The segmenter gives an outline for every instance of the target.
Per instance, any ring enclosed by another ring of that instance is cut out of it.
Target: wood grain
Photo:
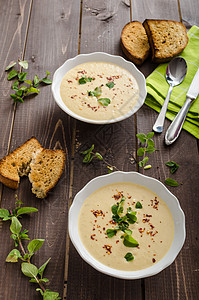
[[[165,130],[161,135],[155,134],[154,139],[156,148],[160,151],[150,155],[150,161],[152,168],[144,173],[158,179],[162,182],[168,177],[171,177],[179,182],[184,182],[179,188],[169,188],[178,198],[186,216],[187,224],[187,236],[185,244],[181,252],[178,257],[172,265],[156,276],[144,280],[145,290],[145,295],[146,299],[194,299],[198,298],[197,282],[198,280],[198,273],[194,267],[192,259],[193,257],[198,261],[196,253],[199,246],[195,229],[198,225],[198,220],[194,218],[194,223],[189,221],[193,218],[193,208],[190,207],[189,201],[193,201],[195,209],[199,211],[195,202],[199,191],[197,183],[198,165],[198,156],[197,143],[196,139],[186,132],[182,131],[181,135],[175,143],[169,147],[164,144],[164,133],[170,122],[166,119],[165,126]],[[167,19],[180,20],[179,8],[176,1],[167,1],[161,2],[151,1],[150,4],[143,1],[139,2],[139,6],[133,5],[135,4],[132,0],[132,16],[136,19],[142,21],[147,18]],[[137,112],[137,131],[146,133],[152,130],[153,125],[157,117],[157,113],[153,112],[152,109],[144,105],[142,109]],[[172,176],[165,164],[169,160],[176,161],[180,166],[178,172]],[[146,76],[154,69],[155,65],[145,62],[140,69]],[[182,13],[186,10],[186,4],[181,1],[180,5]],[[191,184],[194,188],[190,189]],[[194,271],[194,279],[192,275]]]
[[[39,212],[33,216],[26,218],[22,220],[24,226],[29,229],[29,234],[31,238],[45,238],[45,243],[33,259],[33,263],[39,266],[47,259],[51,256],[51,261],[47,269],[46,274],[51,283],[46,286],[53,290],[58,291],[62,297],[64,281],[64,266],[66,247],[67,220],[69,187],[70,181],[71,141],[73,121],[64,113],[59,108],[53,99],[50,86],[41,86],[40,93],[37,97],[31,97],[22,104],[17,105],[17,109],[15,117],[11,146],[11,150],[15,148],[29,138],[34,135],[45,148],[63,148],[66,152],[66,163],[63,175],[57,185],[45,200],[42,201],[35,198],[31,192],[31,185],[26,178],[21,180],[20,186],[17,192],[19,198],[23,201],[25,206],[33,206],[38,208]],[[32,7],[31,16],[27,38],[25,57],[29,62],[29,77],[32,78],[36,74],[40,77],[45,76],[46,70],[53,74],[56,69],[68,58],[77,54],[78,48],[79,31],[78,22],[74,24],[72,21],[75,17],[79,20],[79,3],[68,1],[56,3],[53,1],[42,1],[42,6],[46,9],[41,9],[41,2],[34,1]],[[16,299],[23,299],[24,293],[27,299],[41,299],[39,293],[35,292],[36,285],[29,283],[28,279],[20,273],[20,267],[15,265],[5,264],[5,258],[7,254],[12,248],[13,244],[9,237],[9,229],[7,224],[3,224],[1,231],[1,238],[6,241],[1,248],[1,269],[7,269],[4,278],[7,282],[6,289],[3,289],[4,282],[0,280],[1,299],[12,299],[12,295],[17,293]],[[14,197],[14,192],[7,188],[4,189],[2,204],[3,207],[13,207],[15,202]],[[18,278],[17,282],[14,278]]]
[[[136,165],[134,159],[136,146],[135,145],[135,121],[133,116],[127,120],[111,125],[98,126],[77,122],[76,149],[74,164],[74,178],[73,195],[75,195],[88,181],[97,176],[107,173],[107,168],[105,164],[99,161],[94,161],[89,165],[83,165],[81,151],[88,149],[93,143],[95,146],[95,150],[101,153],[106,161],[120,169],[125,171],[136,170]],[[130,19],[130,7],[120,1],[84,1],[83,6],[81,32],[81,42],[80,47],[81,53],[85,53],[95,51],[102,51],[114,54],[121,54],[120,43],[120,34],[123,27]],[[141,299],[142,295],[141,288],[141,280],[135,281],[126,281],[113,278],[104,275],[96,271],[82,260],[71,244],[69,255],[69,267],[68,282],[67,299],[125,299],[126,296],[136,295],[137,299]]]

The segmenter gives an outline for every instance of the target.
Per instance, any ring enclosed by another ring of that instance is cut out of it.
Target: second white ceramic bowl
[[[145,176],[136,172],[118,172],[114,172],[114,173],[97,177],[89,182],[75,197],[69,211],[69,233],[71,241],[82,258],[94,268],[103,273],[115,277],[125,279],[137,279],[155,275],[170,265],[175,259],[184,244],[185,238],[185,217],[178,200],[161,182],[153,178]],[[111,268],[101,263],[91,256],[90,254],[84,246],[79,236],[78,229],[78,216],[83,203],[88,196],[98,189],[109,184],[116,183],[119,182],[129,182],[137,184],[147,188],[151,190],[159,196],[167,205],[171,212],[174,222],[174,239],[170,249],[164,257],[159,262],[148,268],[136,271],[122,271]]]

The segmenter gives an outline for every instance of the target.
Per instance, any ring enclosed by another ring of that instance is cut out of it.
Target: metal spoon
[[[184,79],[187,72],[187,65],[185,60],[181,57],[175,57],[168,65],[166,71],[166,79],[169,85],[169,89],[165,100],[161,110],[157,119],[153,127],[153,131],[160,133],[163,131],[164,122],[167,109],[170,97],[173,87],[179,85]]]

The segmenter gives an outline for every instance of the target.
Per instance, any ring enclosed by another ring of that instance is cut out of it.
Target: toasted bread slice
[[[154,62],[161,63],[169,61],[174,57],[180,54],[186,46],[188,42],[188,38],[185,25],[180,22],[168,20],[145,20],[143,24],[147,33],[150,45],[152,52],[152,59]]]
[[[36,139],[37,138],[33,137],[27,141],[22,145],[6,156],[0,160],[0,181],[5,185],[13,189],[17,189],[19,184],[20,178],[19,176],[23,176],[28,174],[30,170],[30,163],[32,159],[33,154],[37,152],[42,150],[43,148],[40,144]]]
[[[48,192],[55,186],[61,175],[63,171],[65,162],[65,152],[62,150],[53,150],[43,149],[43,150],[37,153],[30,164],[30,168],[29,179],[32,184],[32,192],[39,198],[44,198],[46,197]]]
[[[150,47],[145,29],[141,23],[137,21],[133,21],[125,25],[122,31],[121,36],[121,46],[124,53],[132,62],[140,66],[149,55],[150,51]]]

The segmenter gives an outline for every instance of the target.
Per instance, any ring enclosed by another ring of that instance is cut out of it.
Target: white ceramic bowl
[[[97,177],[89,182],[75,197],[69,211],[69,234],[71,241],[82,258],[95,269],[105,274],[115,277],[125,279],[139,279],[157,274],[171,264],[175,259],[184,244],[185,238],[185,217],[178,200],[161,182],[153,178],[145,176],[136,172],[119,172],[121,171]],[[92,257],[86,249],[80,239],[78,232],[78,217],[82,204],[89,195],[102,186],[117,182],[131,182],[145,187],[156,193],[168,206],[172,214],[174,222],[174,239],[170,249],[164,257],[159,262],[148,268],[136,271],[122,271],[111,268],[101,263]]]
[[[53,77],[52,88],[52,92],[55,100],[59,107],[65,112],[71,116],[77,119],[88,123],[99,124],[105,124],[117,122],[125,119],[129,117],[135,113],[144,103],[147,92],[146,87],[146,83],[145,78],[141,72],[136,68],[134,64],[126,60],[120,56],[116,56],[101,52],[93,52],[95,53],[83,54],[77,55],[76,57],[69,59],[59,68],[55,72]],[[69,109],[63,102],[60,95],[60,86],[64,75],[71,69],[80,64],[88,62],[92,62],[93,61],[101,61],[106,62],[113,63],[122,67],[129,71],[135,78],[138,84],[139,88],[139,98],[136,105],[133,108],[133,109],[126,114],[117,118],[108,120],[93,120],[87,119],[76,114]]]

